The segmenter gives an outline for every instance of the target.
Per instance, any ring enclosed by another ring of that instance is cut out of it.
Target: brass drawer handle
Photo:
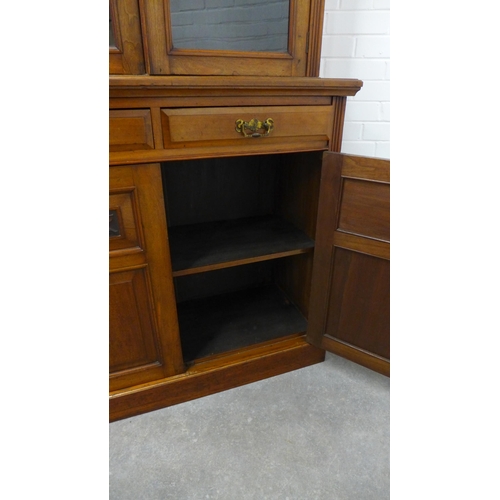
[[[274,122],[272,118],[268,118],[263,122],[259,121],[258,119],[254,118],[250,122],[246,122],[241,119],[236,120],[236,131],[242,134],[246,138],[250,137],[254,138],[265,137],[270,134],[274,127]],[[247,133],[246,129],[247,129],[252,133]],[[265,132],[259,132],[259,130],[263,130]]]

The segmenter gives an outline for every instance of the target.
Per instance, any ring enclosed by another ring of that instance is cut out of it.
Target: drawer
[[[149,109],[137,109],[135,110],[110,110],[109,115],[109,146],[111,152],[118,151],[149,150],[154,149],[153,133],[151,115]]]
[[[326,148],[332,139],[333,119],[333,108],[329,106],[269,106],[255,107],[246,107],[188,108],[180,109],[161,109],[164,149],[176,148],[242,145],[246,147],[267,144],[293,142],[308,142],[323,143]]]

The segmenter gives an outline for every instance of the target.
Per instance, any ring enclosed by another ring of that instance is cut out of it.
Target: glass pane
[[[109,15],[109,47],[115,47],[116,45],[116,43],[114,35],[112,19],[111,7],[110,6]]]
[[[118,213],[117,210],[109,210],[109,237],[117,237],[121,236],[120,226],[118,217]]]
[[[219,50],[287,52],[288,44],[289,9],[289,0],[170,0],[171,14],[172,35],[174,48]]]

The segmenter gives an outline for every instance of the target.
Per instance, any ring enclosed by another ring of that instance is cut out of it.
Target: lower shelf
[[[306,331],[307,322],[300,312],[275,285],[265,285],[231,293],[183,302],[178,305],[178,314],[184,360],[188,362],[255,344]]]

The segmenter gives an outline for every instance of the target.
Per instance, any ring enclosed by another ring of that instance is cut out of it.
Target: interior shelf
[[[272,215],[250,217],[234,220],[200,223],[173,227],[169,229],[169,236],[173,273],[174,277],[182,276],[237,265],[290,256],[310,251],[314,246],[314,241],[292,224],[280,217]]]
[[[305,332],[307,328],[307,321],[297,308],[292,304],[278,287],[267,284],[261,286],[201,299],[190,300],[178,304],[178,314],[184,358],[186,362],[256,344],[297,333]]]

